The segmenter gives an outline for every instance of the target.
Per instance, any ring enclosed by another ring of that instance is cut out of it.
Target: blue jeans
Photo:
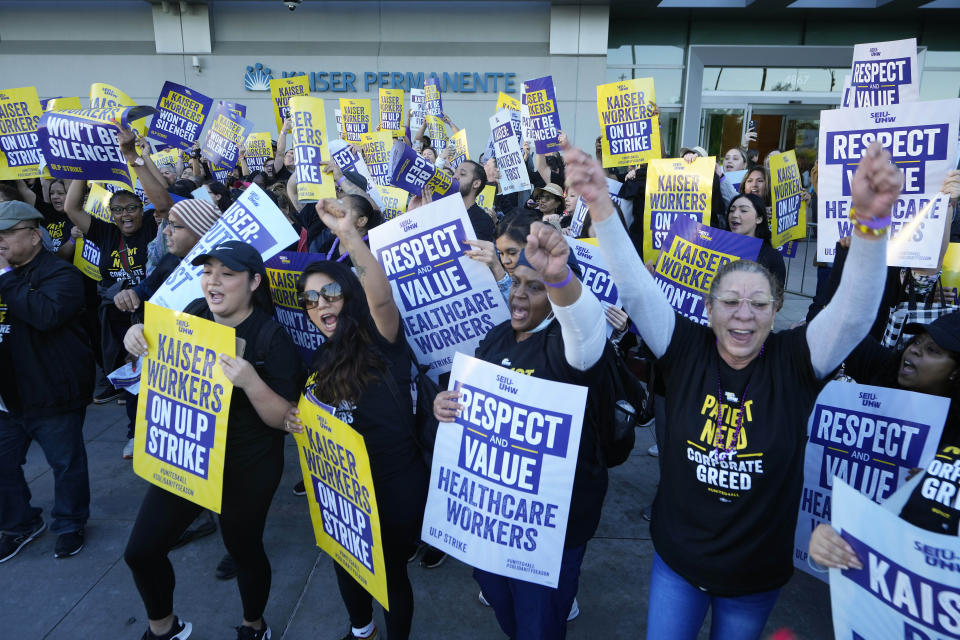
[[[23,474],[22,467],[31,440],[36,440],[41,447],[54,474],[55,494],[51,531],[57,535],[82,529],[89,516],[90,497],[87,458],[82,432],[85,415],[85,408],[50,417],[28,418],[15,414],[0,413],[0,532],[14,534],[27,533],[40,522],[41,509],[30,505],[31,493]]]
[[[480,586],[484,596],[491,605],[501,628],[512,640],[563,640],[566,636],[567,617],[577,592],[580,569],[584,556],[586,545],[563,550],[558,586],[556,589],[490,573],[477,569],[473,573],[474,579]]]
[[[694,586],[668,567],[658,554],[654,553],[648,604],[647,640],[695,640],[704,621],[708,608],[712,606],[710,640],[755,640],[761,636],[763,629],[779,595],[780,589],[737,597],[726,597],[714,596]]]

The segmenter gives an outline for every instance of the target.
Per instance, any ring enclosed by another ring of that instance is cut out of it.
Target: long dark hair
[[[540,220],[539,212],[535,213],[531,211],[517,209],[503,218],[497,226],[495,236],[497,239],[505,235],[521,246],[526,245],[532,223]]]
[[[731,200],[727,210],[726,219],[729,228],[730,211],[731,212],[735,203],[741,199],[747,199],[751,204],[755,210],[757,217],[762,219],[757,222],[755,233],[755,237],[759,238],[769,243],[772,237],[770,227],[771,221],[768,217],[763,199],[751,193],[742,193],[737,195]]]
[[[214,180],[208,180],[206,185],[210,190],[213,193],[220,196],[219,201],[215,203],[219,208],[221,212],[225,212],[233,202],[230,192],[225,185],[218,181]]]
[[[337,407],[343,401],[356,403],[366,386],[387,374],[387,363],[375,344],[376,328],[360,281],[349,267],[335,261],[319,261],[312,263],[305,268],[297,283],[297,293],[303,293],[306,279],[312,274],[323,273],[340,284],[343,294],[343,306],[338,316],[336,332],[318,348],[308,372],[316,397]]]

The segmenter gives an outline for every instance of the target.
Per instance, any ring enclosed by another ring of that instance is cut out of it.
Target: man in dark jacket
[[[83,276],[72,266],[44,249],[38,227],[43,215],[24,202],[0,202],[0,396],[4,405],[0,414],[0,563],[8,560],[47,528],[38,508],[30,506],[30,493],[21,468],[29,444],[33,439],[41,446],[54,474],[55,486],[52,531],[58,535],[54,557],[69,557],[82,550],[85,523],[89,515],[89,484],[86,453],[82,435],[86,406],[90,403],[94,384],[94,360],[82,315],[84,309]]]

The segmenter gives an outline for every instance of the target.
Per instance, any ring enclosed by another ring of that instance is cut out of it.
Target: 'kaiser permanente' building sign
[[[379,88],[404,89],[423,88],[425,78],[436,76],[440,82],[440,91],[444,93],[516,93],[515,73],[503,72],[458,72],[428,73],[396,72],[386,71],[380,72],[368,71],[358,74],[347,71],[317,71],[313,72],[293,71],[282,71],[279,77],[308,76],[311,93],[335,92],[359,92],[357,85],[362,82],[364,92]],[[269,80],[274,77],[271,70],[258,63],[245,69],[245,89],[252,91],[269,91]]]

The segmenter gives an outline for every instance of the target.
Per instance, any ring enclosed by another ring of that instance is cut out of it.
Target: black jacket
[[[11,412],[26,417],[46,417],[85,407],[91,401],[95,374],[93,353],[83,317],[84,307],[84,284],[82,275],[75,267],[43,249],[32,261],[0,276],[0,380],[0,393]]]

